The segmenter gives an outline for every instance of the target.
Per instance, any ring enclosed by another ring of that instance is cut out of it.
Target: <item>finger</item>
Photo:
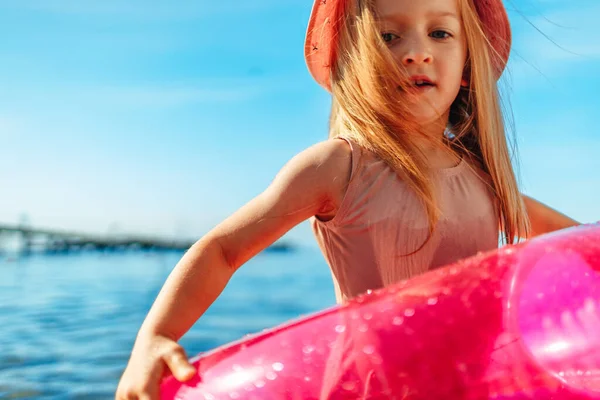
[[[116,400],[137,400],[138,396],[134,390],[128,389],[130,390],[125,390],[124,392],[120,391],[121,392],[117,393]]]
[[[188,361],[183,350],[177,350],[171,352],[164,357],[164,360],[173,375],[178,381],[182,382],[192,379],[196,372],[195,368],[188,362]]]
[[[140,395],[138,400],[160,400],[160,385],[158,381],[156,381]]]
[[[148,386],[141,391],[136,395],[135,400],[160,400],[159,388],[159,384],[153,384],[150,386]]]

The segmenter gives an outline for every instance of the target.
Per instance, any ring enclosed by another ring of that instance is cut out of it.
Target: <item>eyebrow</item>
[[[454,12],[450,11],[433,11],[428,13],[427,14],[428,17],[450,17],[459,20],[459,19],[458,15]],[[388,15],[380,15],[379,18],[381,20],[399,20],[405,17],[401,14],[390,14]]]
[[[432,12],[428,13],[428,16],[443,17],[451,17],[457,19],[459,19],[458,15],[454,12],[450,11],[434,11],[436,12]]]

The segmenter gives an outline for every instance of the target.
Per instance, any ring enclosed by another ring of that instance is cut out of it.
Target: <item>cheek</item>
[[[453,85],[456,83],[459,87],[463,76],[464,70],[464,66],[466,62],[466,56],[461,52],[456,49],[453,51],[448,51],[445,57],[446,62],[444,64],[443,68],[443,72],[449,84]]]

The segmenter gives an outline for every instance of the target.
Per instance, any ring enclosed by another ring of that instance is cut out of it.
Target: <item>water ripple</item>
[[[0,392],[1,399],[108,399],[113,397],[116,386],[128,359],[135,335],[162,284],[181,255],[176,253],[118,253],[112,254],[86,253],[75,255],[21,258],[15,262],[0,261]],[[330,275],[319,252],[308,251],[291,254],[260,255],[238,272],[226,290],[204,317],[181,341],[189,355],[193,355],[309,312],[331,305],[334,301]]]

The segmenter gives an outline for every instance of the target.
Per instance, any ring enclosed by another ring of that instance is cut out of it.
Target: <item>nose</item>
[[[418,64],[427,63],[431,63],[433,58],[430,50],[426,44],[422,40],[416,39],[412,39],[414,40],[407,41],[402,58],[403,65]]]

